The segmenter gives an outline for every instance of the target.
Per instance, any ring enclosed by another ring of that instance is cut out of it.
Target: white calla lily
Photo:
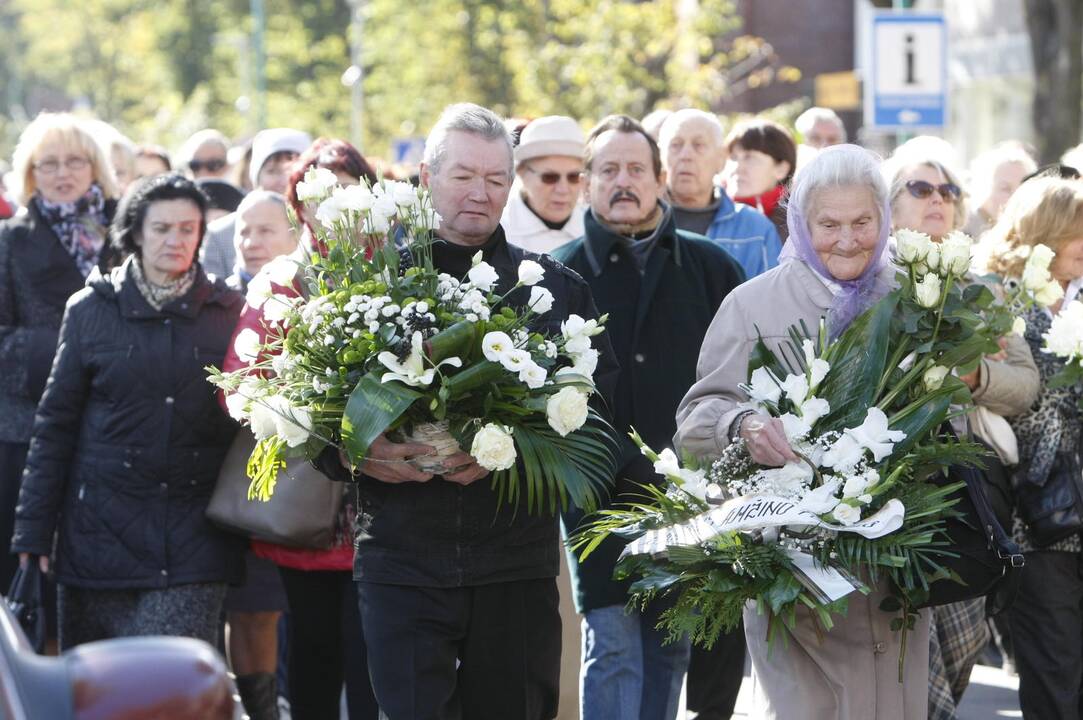
[[[381,382],[398,381],[414,387],[427,386],[431,384],[435,376],[436,370],[443,365],[449,365],[453,367],[462,367],[462,361],[457,357],[448,358],[435,365],[426,366],[427,360],[424,353],[422,336],[419,331],[415,331],[412,336],[411,343],[411,351],[405,360],[400,362],[396,355],[388,351],[381,352],[376,359],[391,371],[382,375]]]

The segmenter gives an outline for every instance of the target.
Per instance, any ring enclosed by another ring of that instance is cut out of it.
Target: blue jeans
[[[582,622],[583,656],[580,678],[580,708],[582,720],[674,720],[677,714],[680,692],[690,656],[690,643],[687,636],[674,643],[662,645],[667,633],[655,629],[660,614],[667,606],[655,602],[644,612],[627,613],[624,605],[616,605],[587,611]]]

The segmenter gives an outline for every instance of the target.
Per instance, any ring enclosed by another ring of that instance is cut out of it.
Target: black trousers
[[[545,578],[462,588],[426,588],[358,582],[361,617],[369,654],[369,669],[382,718],[390,720],[549,720],[557,715],[561,643],[561,627],[555,578]]]
[[[721,634],[710,651],[693,644],[687,679],[687,709],[697,713],[697,720],[729,720],[734,711],[743,678],[746,653],[746,646],[743,623],[731,632]]]
[[[361,630],[354,582],[351,571],[305,571],[279,566],[290,610],[290,636],[288,644],[288,675],[291,716],[296,720],[322,720],[339,717],[340,694],[345,679],[349,720],[377,720],[379,713],[369,678],[364,635]]]
[[[1028,720],[1078,720],[1083,717],[1081,710],[1083,687],[1083,554],[1057,551],[1036,551],[1026,553],[1025,565],[1021,571],[1021,586],[1010,611],[1010,624],[1020,685],[1019,694],[1023,717]]]

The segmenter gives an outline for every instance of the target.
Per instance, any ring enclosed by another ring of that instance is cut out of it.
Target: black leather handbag
[[[952,554],[938,558],[938,562],[957,576],[963,582],[953,579],[940,579],[930,584],[928,600],[918,607],[930,607],[983,597],[988,597],[987,608],[988,614],[996,614],[1012,603],[1019,578],[1017,570],[1023,566],[1024,558],[1018,546],[1004,528],[995,511],[988,495],[989,481],[981,468],[953,465],[940,479],[943,483],[965,482],[964,486],[956,492],[955,516],[947,518],[945,528],[949,541],[948,549]]]
[[[37,557],[31,557],[27,564],[17,569],[6,597],[7,606],[21,627],[30,644],[37,653],[43,653],[46,640],[46,616],[43,599],[45,578],[39,567]]]
[[[1045,547],[1083,530],[1083,471],[1079,451],[1057,452],[1048,475],[1041,485],[1026,479],[1026,466],[1021,466],[1014,479],[1015,502],[1020,516],[1027,525],[1029,539],[1038,547]]]

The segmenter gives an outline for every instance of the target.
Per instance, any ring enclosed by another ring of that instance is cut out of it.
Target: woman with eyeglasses
[[[21,135],[13,156],[14,194],[25,209],[0,227],[0,546],[0,591],[7,591],[17,563],[6,551],[12,535],[15,507],[35,412],[51,367],[66,300],[83,286],[92,269],[109,270],[119,259],[107,241],[108,226],[114,212],[117,190],[108,159],[83,122],[69,114],[43,113],[28,125]]]
[[[957,422],[956,430],[962,434],[972,430],[976,440],[985,442],[998,456],[987,461],[987,477],[992,483],[998,476],[1006,482],[1006,467],[1019,460],[1008,449],[1014,444],[1014,435],[1003,418],[1025,412],[1037,397],[1039,382],[1038,371],[1026,342],[1015,334],[1001,340],[1001,352],[984,358],[976,371],[959,378],[970,388],[977,410],[965,421]],[[966,222],[966,196],[954,171],[934,155],[938,146],[918,138],[903,146],[883,165],[882,172],[888,184],[894,230],[907,229],[927,233],[936,243]],[[986,621],[984,597],[935,607],[930,637],[929,720],[948,720],[955,717],[955,710],[968,684],[972,668],[991,637]]]
[[[583,219],[584,207],[581,201],[580,180],[583,167],[584,133],[572,118],[560,116],[549,116],[534,119],[523,129],[514,156],[517,177],[501,220],[508,242],[533,252],[547,253],[566,243],[583,235]]]

